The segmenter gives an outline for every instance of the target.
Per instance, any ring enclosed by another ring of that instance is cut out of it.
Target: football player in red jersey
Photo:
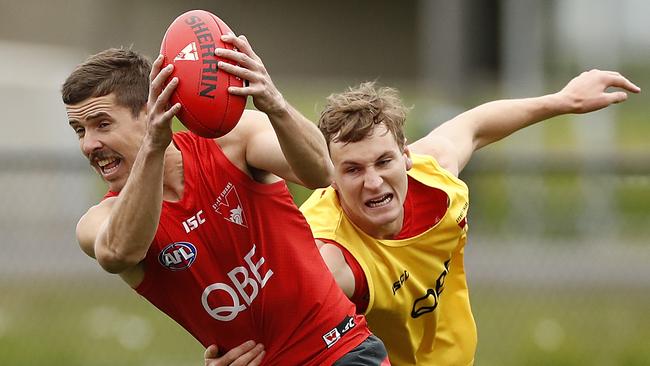
[[[291,106],[274,86],[261,61],[245,38],[227,35],[222,38],[240,50],[220,55],[241,65],[219,65],[232,74],[247,79],[248,85],[230,90],[232,94],[251,95],[259,111],[245,111],[239,123],[229,134],[213,140],[202,138],[188,132],[172,133],[171,120],[180,107],[178,103],[169,107],[169,98],[181,80],[170,78],[174,66],[161,67],[163,58],[158,57],[152,65],[142,56],[130,50],[110,49],[93,56],[76,68],[63,84],[62,94],[70,125],[76,132],[82,152],[96,171],[108,184],[108,194],[79,220],[76,232],[81,249],[108,272],[117,274],[137,292],[184,327],[205,347],[215,343],[225,352],[248,340],[265,346],[255,358],[268,365],[354,365],[365,359],[367,354],[382,355],[381,362],[386,362],[386,351],[381,341],[369,332],[364,317],[355,314],[354,306],[336,285],[319,253],[307,223],[295,205],[282,178],[313,188],[330,184],[332,169],[324,140],[318,129]]]

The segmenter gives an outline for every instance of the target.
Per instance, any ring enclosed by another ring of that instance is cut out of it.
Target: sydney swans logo
[[[244,227],[247,227],[247,223],[241,201],[233,184],[229,182],[215,201],[212,206],[215,211],[222,215],[224,219],[231,222]]]

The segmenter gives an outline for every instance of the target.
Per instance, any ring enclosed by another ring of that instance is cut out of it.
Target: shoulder
[[[98,231],[108,218],[114,203],[117,197],[110,197],[103,200],[96,205],[91,207],[79,220],[76,227],[76,236],[81,249],[89,256],[95,258],[94,246]]]
[[[235,155],[239,156],[245,152],[248,145],[257,134],[270,128],[271,128],[269,120],[267,115],[261,112],[255,110],[245,109],[239,121],[233,129],[225,135],[214,140],[227,155]],[[239,152],[241,154],[235,154],[235,152]]]
[[[440,166],[457,177],[459,168],[455,153],[455,148],[453,142],[444,137],[434,134],[435,130],[433,132],[409,145],[408,146],[410,152],[414,154],[424,155],[432,157]]]
[[[229,137],[244,136],[251,133],[255,131],[256,127],[270,122],[266,114],[256,110],[249,109],[245,109],[242,114],[239,120],[232,130],[225,135],[216,140],[223,140]]]
[[[300,206],[300,210],[310,223],[322,221],[333,223],[332,217],[337,215],[341,210],[336,192],[331,186],[326,188],[316,189],[304,203]]]
[[[320,239],[316,239],[316,243],[319,248],[320,254],[338,285],[349,299],[353,296],[355,288],[355,278],[354,273],[348,262],[348,258],[344,255],[344,251],[341,249],[340,244],[328,240]]]
[[[264,113],[254,110],[246,109],[233,129],[227,134],[220,139],[228,138],[247,139],[254,135],[262,129],[270,127],[270,122],[268,116]]]
[[[334,273],[345,268],[347,266],[343,252],[340,247],[340,246],[329,240],[316,238],[315,241],[319,249],[321,255],[331,272]]]
[[[240,123],[247,123],[245,122],[254,123],[264,123],[269,121],[268,117],[265,113],[255,110],[249,109],[245,109],[240,119]]]

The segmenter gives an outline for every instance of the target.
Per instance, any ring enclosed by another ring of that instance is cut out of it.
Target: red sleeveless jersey
[[[186,329],[204,346],[215,343],[224,352],[250,339],[265,345],[264,365],[330,365],[369,336],[364,316],[355,315],[355,307],[338,287],[318,251],[307,223],[295,205],[284,181],[271,184],[262,184],[254,181],[229,161],[215,142],[189,133],[177,133],[172,140],[182,153],[184,174],[184,194],[179,202],[164,202],[159,225],[153,242],[144,261],[145,278],[136,291]]]

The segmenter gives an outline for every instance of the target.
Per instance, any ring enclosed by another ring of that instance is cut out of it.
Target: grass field
[[[2,284],[3,294],[0,300],[0,365],[13,366],[43,365],[56,366],[131,366],[202,365],[202,347],[174,323],[117,281],[96,280],[88,281],[78,280],[61,283],[60,279],[32,281],[28,284]],[[530,291],[492,285],[489,289],[474,285],[472,292],[474,311],[479,331],[479,345],[476,364],[481,366],[552,365],[569,366],[576,365],[646,365],[650,363],[650,350],[647,346],[650,335],[650,318],[646,316],[650,305],[650,295],[645,291],[599,289]]]
[[[650,365],[650,350],[647,339],[650,335],[650,319],[644,314],[650,306],[650,297],[646,291],[601,289],[593,288],[571,290],[559,288],[536,291],[521,289],[509,289],[494,285],[490,291],[475,286],[472,292],[473,309],[478,326],[479,340],[476,364],[481,366],[516,365],[544,365],[567,366],[573,365],[628,366]]]
[[[59,366],[124,365],[202,365],[202,347],[180,327],[137,295],[115,277],[108,280],[76,281],[65,281],[59,278],[53,281],[41,280],[2,286],[3,292],[0,302],[0,365],[13,366],[44,365]]]

